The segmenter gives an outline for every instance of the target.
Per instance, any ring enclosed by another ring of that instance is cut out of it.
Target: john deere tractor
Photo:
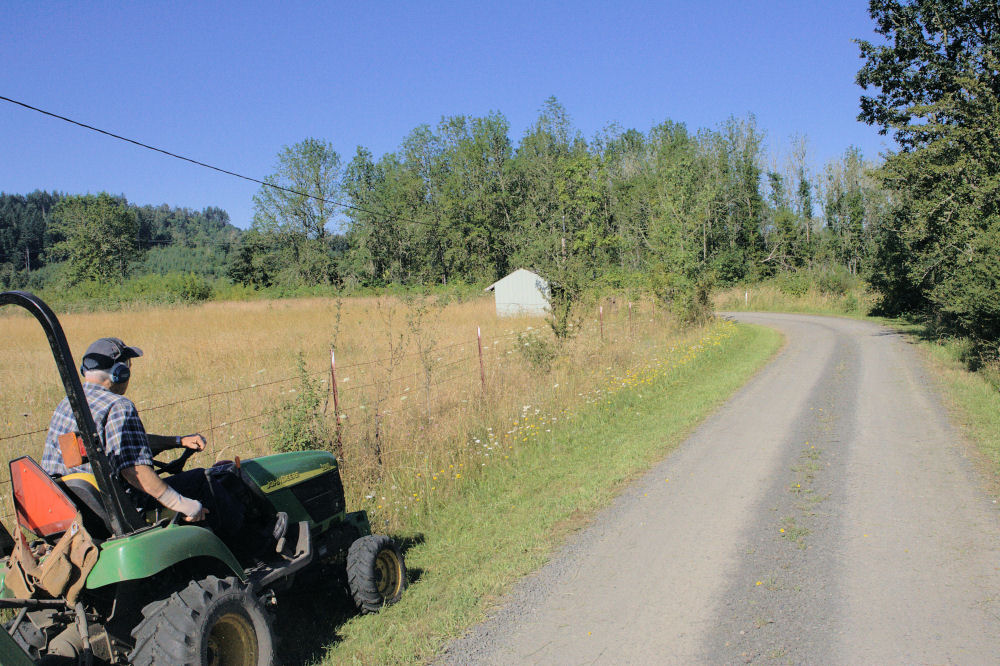
[[[164,516],[139,513],[109,465],[61,326],[50,308],[29,292],[0,292],[0,306],[17,305],[29,311],[43,327],[80,432],[66,453],[89,460],[92,472],[52,478],[28,455],[9,461],[16,525],[13,535],[0,524],[0,544],[6,565],[0,580],[0,608],[15,609],[0,640],[0,661],[4,664],[205,664],[263,666],[275,663],[275,639],[271,626],[278,592],[292,585],[297,573],[323,562],[344,563],[352,597],[362,613],[370,613],[399,600],[408,580],[401,548],[389,537],[372,534],[365,511],[348,512],[336,457],[325,451],[293,452],[216,465],[205,472],[224,476],[232,491],[246,503],[249,519],[267,520],[284,513],[289,518],[284,536],[262,556],[240,556],[209,529]],[[163,473],[178,473],[188,453],[164,467]]]

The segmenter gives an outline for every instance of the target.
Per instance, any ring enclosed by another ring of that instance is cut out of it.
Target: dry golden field
[[[583,306],[578,336],[557,347],[543,318],[496,318],[492,297],[461,303],[442,303],[430,298],[402,301],[393,297],[207,303],[194,306],[64,315],[60,318],[76,361],[93,339],[114,335],[146,352],[134,365],[128,395],[136,402],[148,431],[161,434],[203,433],[209,438],[209,450],[193,459],[202,465],[239,456],[244,458],[269,452],[275,423],[305,389],[297,368],[300,354],[309,377],[323,396],[319,419],[326,445],[340,453],[349,506],[375,511],[381,525],[397,525],[406,511],[423,510],[482,465],[504,458],[515,445],[545,434],[543,425],[591,399],[609,380],[702,332],[678,333],[666,315],[647,302],[629,307],[623,300],[604,302],[603,336],[596,305]],[[3,399],[0,409],[0,449],[7,458],[26,453],[39,458],[49,417],[63,393],[44,335],[35,320],[7,308],[0,315]],[[330,346],[336,346],[339,410],[334,409],[330,391]],[[484,386],[478,352],[477,327],[482,328]],[[6,499],[1,514],[11,511]]]

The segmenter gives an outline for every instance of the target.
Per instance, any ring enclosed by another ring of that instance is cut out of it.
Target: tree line
[[[566,333],[575,300],[589,287],[648,289],[680,307],[684,316],[703,314],[710,285],[758,281],[780,273],[821,266],[858,274],[871,254],[871,232],[887,201],[856,148],[812,174],[803,139],[796,139],[782,163],[765,164],[765,138],[753,117],[731,118],[717,128],[689,131],[685,125],[666,120],[645,133],[610,125],[589,141],[574,127],[564,106],[551,97],[516,146],[511,139],[509,122],[499,111],[483,117],[454,116],[410,131],[397,150],[376,158],[362,146],[346,164],[329,142],[311,138],[279,151],[276,170],[255,195],[251,229],[240,233],[220,208],[197,211],[166,206],[133,206],[123,196],[46,194],[0,195],[0,272],[6,285],[32,284],[119,284],[131,275],[180,271],[219,276],[254,289],[329,286],[375,288],[391,285],[487,284],[522,266],[549,278],[561,333]]]
[[[242,232],[230,222],[227,212],[217,207],[207,207],[201,211],[164,204],[159,206],[130,204],[125,197],[103,193],[96,195],[72,195],[56,192],[35,191],[26,195],[0,193],[0,287],[41,289],[57,285],[74,285],[81,282],[116,283],[135,275],[187,272],[207,276],[224,276],[227,269],[229,252],[238,242]]]
[[[611,126],[586,141],[558,100],[550,98],[518,144],[511,142],[509,121],[498,111],[482,117],[453,116],[416,128],[403,139],[399,149],[376,158],[363,146],[346,163],[329,142],[310,138],[282,150],[270,182],[285,189],[262,187],[255,199],[255,219],[230,267],[231,278],[261,288],[278,283],[343,283],[372,287],[399,284],[489,283],[520,267],[536,270],[551,280],[556,297],[574,298],[586,285],[650,288],[669,300],[686,299],[710,282],[723,284],[756,281],[787,271],[823,265],[858,274],[871,254],[871,231],[887,205],[886,195],[856,148],[812,174],[802,139],[798,140],[783,163],[765,166],[765,138],[753,117],[731,118],[717,128],[691,131],[681,123],[666,121],[645,132]]]

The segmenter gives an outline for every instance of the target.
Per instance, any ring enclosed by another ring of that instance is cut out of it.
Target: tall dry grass
[[[718,311],[768,311],[846,315],[851,316],[865,316],[871,311],[877,300],[877,295],[861,288],[851,289],[842,294],[824,292],[812,284],[802,293],[788,293],[772,282],[746,287],[733,287],[716,291],[712,296],[713,307]]]
[[[135,362],[128,396],[136,402],[148,431],[163,434],[204,433],[209,439],[209,450],[195,459],[203,465],[237,456],[245,458],[270,452],[269,427],[303,388],[295,368],[300,353],[310,376],[321,383],[327,405],[321,419],[330,439],[323,445],[335,448],[340,414],[339,451],[350,507],[371,509],[384,529],[404,526],[407,512],[428,510],[483,465],[503,460],[517,444],[541,433],[538,414],[568,415],[575,406],[587,401],[609,376],[620,375],[686,337],[677,331],[667,315],[650,303],[635,303],[630,313],[625,301],[605,301],[603,335],[595,306],[586,306],[576,337],[558,345],[542,318],[497,318],[491,297],[460,303],[386,297],[212,303],[124,312],[67,314],[60,319],[76,361],[94,338],[114,335],[145,350],[144,357]],[[48,421],[63,392],[42,331],[33,319],[13,313],[0,314],[0,379],[4,388],[0,419],[0,453],[9,458],[27,453],[39,459]],[[330,346],[336,346],[339,411],[329,398]],[[476,331],[482,329],[483,366],[481,371]],[[5,485],[3,515],[11,513]]]

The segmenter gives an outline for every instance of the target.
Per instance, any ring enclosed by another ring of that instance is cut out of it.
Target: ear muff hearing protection
[[[111,381],[116,384],[124,383],[130,379],[130,369],[129,365],[123,362],[115,362],[108,371]],[[80,369],[81,375],[85,375],[87,371],[99,369],[100,361],[94,358],[84,357]]]
[[[130,368],[126,363],[116,362],[109,371],[111,377],[111,381],[116,384],[120,384],[129,380],[130,376]]]

